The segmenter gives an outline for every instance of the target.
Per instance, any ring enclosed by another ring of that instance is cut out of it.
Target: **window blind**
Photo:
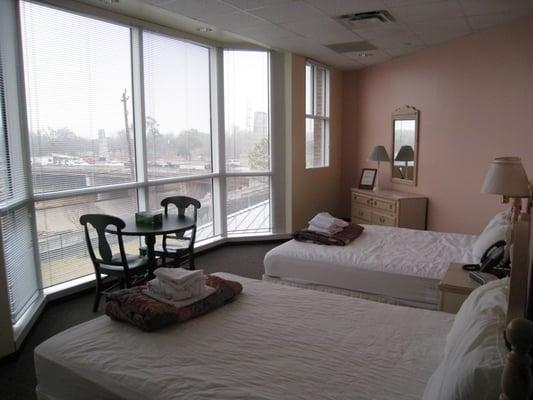
[[[210,69],[209,48],[150,32],[143,32],[144,86],[146,112],[146,121],[147,171],[150,180],[180,176],[185,176],[206,174],[212,172],[210,85]]]
[[[131,53],[130,42],[130,28],[29,2],[24,1],[20,4],[28,122],[34,192],[39,193],[113,185],[135,180],[135,163],[133,129]]]

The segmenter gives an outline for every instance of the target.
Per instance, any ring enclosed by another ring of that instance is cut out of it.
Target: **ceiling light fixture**
[[[370,57],[374,55],[371,53],[363,52],[358,54],[360,58],[361,57]]]
[[[197,28],[197,31],[204,33],[212,32],[213,30],[212,28],[208,27],[199,27],[201,28]]]

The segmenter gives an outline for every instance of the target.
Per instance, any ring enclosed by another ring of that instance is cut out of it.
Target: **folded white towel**
[[[205,276],[202,270],[187,270],[183,268],[158,268],[154,271],[154,275],[162,281],[167,281],[175,283],[184,283],[199,276]]]
[[[146,290],[151,293],[159,297],[165,298],[171,301],[178,301],[197,296],[203,293],[205,286],[206,277],[203,275],[198,275],[184,283],[178,283],[171,281],[161,280],[160,278],[156,278],[148,282]]]
[[[328,230],[332,228],[339,227],[343,228],[349,225],[349,223],[338,218],[333,217],[332,215],[326,212],[319,213],[308,222],[315,227],[324,229]]]
[[[204,285],[204,288],[202,292],[196,296],[181,300],[174,300],[166,298],[154,293],[147,289],[143,289],[142,293],[156,300],[167,304],[172,305],[178,308],[186,306],[201,300],[213,293],[216,289],[212,287]]]
[[[329,229],[325,229],[321,227],[316,226],[313,224],[309,224],[308,229],[310,231],[312,231],[329,235],[333,235],[342,231],[343,229],[342,227],[334,226],[330,227]]]

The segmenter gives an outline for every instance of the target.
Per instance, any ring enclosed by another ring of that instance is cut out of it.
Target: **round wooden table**
[[[163,215],[163,220],[161,225],[156,225],[138,224],[135,219],[135,216],[128,217],[123,219],[126,225],[121,231],[122,235],[127,236],[144,236],[147,249],[147,254],[149,261],[149,265],[150,275],[153,276],[153,272],[157,266],[155,254],[154,250],[156,241],[156,236],[160,235],[177,233],[188,230],[194,227],[195,223],[193,218],[186,216],[180,216],[175,214]],[[116,227],[110,225],[106,231],[107,233],[117,234]]]

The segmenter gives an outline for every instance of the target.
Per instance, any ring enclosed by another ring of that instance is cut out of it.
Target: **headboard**
[[[502,377],[502,392],[499,400],[532,400],[533,388],[533,377],[531,365],[532,359],[530,355],[533,349],[533,240],[533,226],[530,215],[522,212],[513,230],[513,247],[511,252],[512,262],[507,319],[506,338],[511,347]]]

